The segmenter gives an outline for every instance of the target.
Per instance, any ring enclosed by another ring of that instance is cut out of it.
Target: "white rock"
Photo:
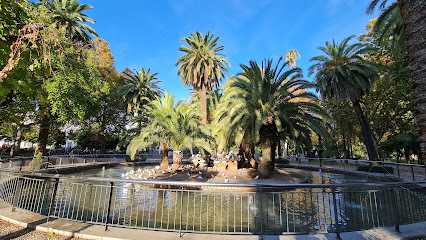
[[[223,173],[223,176],[225,176],[225,173]]]
[[[142,179],[147,180],[147,178],[145,177]]]
[[[215,175],[211,174],[211,178],[214,178],[214,176]]]
[[[169,178],[173,176],[173,174],[172,174],[168,176],[170,177]]]
[[[176,172],[172,175],[177,175],[177,172]]]
[[[137,172],[141,172],[143,170],[140,168],[138,168]]]
[[[234,179],[238,178],[236,177],[238,176],[234,176]]]
[[[160,169],[160,166],[156,166],[155,169],[158,169],[156,170]]]
[[[201,176],[196,177],[199,179],[203,179],[203,177]]]
[[[190,173],[187,173],[187,176],[190,176]]]
[[[226,183],[230,182],[229,181],[229,179],[225,178],[224,181]]]
[[[259,179],[259,178],[258,174],[254,179]]]
[[[201,170],[200,172],[199,170],[199,174],[202,174]]]

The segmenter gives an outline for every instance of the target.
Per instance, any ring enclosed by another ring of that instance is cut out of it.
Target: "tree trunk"
[[[182,163],[183,155],[182,151],[173,151],[173,162],[172,171],[173,173],[177,171],[177,170],[181,164]]]
[[[419,138],[423,162],[426,161],[426,23],[426,0],[398,0],[401,15],[404,23],[405,37],[407,45],[407,49],[410,60],[409,66],[412,74],[412,85],[415,108],[415,114],[419,131]]]
[[[240,160],[238,162],[238,168],[240,168],[244,167],[245,163],[244,149],[243,144],[240,144],[239,148],[239,152]]]
[[[160,143],[160,147],[162,154],[162,159],[160,165],[160,169],[165,170],[163,169],[167,169],[169,164],[168,157],[168,153],[169,149],[167,145],[164,143]]]
[[[364,137],[366,149],[367,149],[368,156],[370,161],[377,161],[378,159],[378,154],[377,154],[373,139],[372,138],[372,132],[369,125],[367,120],[362,110],[360,105],[359,100],[354,100],[352,102],[360,123]]]
[[[278,140],[278,146],[277,144],[278,150],[278,159],[282,157],[282,151],[281,140]]]
[[[17,128],[17,132],[16,137],[14,149],[15,155],[19,155],[20,151],[20,147],[22,139],[22,129],[24,125],[23,124],[19,124]]]
[[[47,107],[44,112],[40,124],[39,134],[37,144],[34,155],[35,156],[39,155],[41,153],[43,156],[46,152],[46,149],[48,140],[50,123],[50,119],[51,115],[49,106]]]
[[[274,170],[276,157],[277,143],[274,141],[272,141],[271,144],[271,160],[270,169],[268,170],[272,171]]]
[[[409,150],[405,148],[404,149],[404,158],[405,156],[406,163],[410,164],[410,150]]]
[[[204,82],[201,87],[201,102],[202,120],[202,124],[205,125],[207,124],[207,91],[206,86],[207,80],[207,76],[208,75],[204,74]]]
[[[347,146],[345,134],[343,133],[342,132],[343,146],[343,158],[346,159],[348,158],[348,152],[347,148],[348,148]]]
[[[265,136],[262,145],[263,149],[262,154],[262,159],[258,170],[259,172],[260,177],[264,178],[268,177],[271,169],[272,161],[272,143],[271,139],[267,136]]]
[[[251,147],[249,143],[244,143],[243,146],[245,156],[252,167],[256,169],[257,167],[256,162],[254,158],[254,148]]]

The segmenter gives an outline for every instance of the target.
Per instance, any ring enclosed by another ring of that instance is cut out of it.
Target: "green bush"
[[[394,171],[393,167],[387,166],[379,166],[363,165],[359,165],[357,168],[358,171],[370,172],[383,173],[391,173],[391,175]]]
[[[280,158],[278,159],[274,162],[281,164],[289,164],[289,160],[288,159]]]
[[[137,155],[134,160],[131,160],[130,156],[127,155],[126,157],[126,161],[129,162],[133,162],[146,161],[146,157],[142,155]]]

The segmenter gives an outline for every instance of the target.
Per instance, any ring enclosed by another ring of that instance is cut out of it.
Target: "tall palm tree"
[[[398,5],[404,28],[404,36],[406,41],[407,51],[410,58],[410,62],[409,66],[411,70],[412,74],[413,93],[415,106],[415,113],[419,131],[419,137],[422,154],[422,158],[423,162],[426,162],[426,101],[423,100],[426,99],[426,70],[425,72],[426,65],[425,61],[426,41],[426,15],[426,5],[424,0],[397,0]],[[372,9],[381,1],[381,7],[384,8],[388,0],[374,0],[369,4]]]
[[[88,22],[91,23],[95,23],[95,21],[82,12],[86,10],[94,8],[87,4],[79,4],[78,1],[80,0],[48,0],[46,3],[47,8],[49,9],[52,15],[53,23],[57,28],[65,27],[67,36],[71,39],[81,41],[85,43],[91,43],[91,39],[88,33],[96,37],[98,37],[97,33],[90,27],[84,23]]]
[[[361,97],[369,91],[372,81],[378,77],[375,69],[372,63],[364,59],[362,55],[375,51],[366,45],[358,43],[352,44],[347,43],[355,36],[351,36],[344,39],[340,44],[333,41],[332,43],[326,42],[326,47],[317,47],[325,54],[323,55],[314,57],[309,60],[317,62],[309,68],[309,76],[316,73],[314,81],[324,99],[339,98],[345,98],[351,101],[355,110],[361,125],[362,130],[369,159],[374,161],[378,160],[378,156],[372,136],[372,131],[360,104]]]
[[[386,7],[387,0],[385,0],[379,5],[382,12],[374,24],[373,31],[379,34],[379,41],[382,42],[390,38],[392,42],[395,49],[399,49],[399,51],[404,51],[406,48],[405,37],[403,22],[399,7],[397,2],[395,2],[390,5]],[[371,2],[367,9],[367,14],[372,14],[375,9],[380,2],[376,0]]]
[[[258,170],[261,177],[266,177],[273,168],[276,146],[279,132],[284,132],[294,137],[303,132],[312,130],[322,135],[326,132],[322,120],[319,116],[325,113],[317,103],[318,99],[315,95],[306,91],[299,91],[312,86],[309,82],[301,79],[302,75],[300,68],[294,68],[284,72],[284,68],[288,63],[281,64],[282,57],[274,67],[272,59],[264,60],[260,66],[254,61],[250,61],[249,66],[241,65],[243,72],[228,79],[223,88],[224,93],[223,100],[217,110],[214,124],[227,136],[234,136],[233,141],[238,144],[244,143],[261,144],[263,148],[261,163]],[[312,101],[295,101],[295,99],[309,99]]]
[[[194,110],[194,106],[190,104],[184,104],[182,100],[174,104],[174,96],[166,92],[165,98],[154,100],[148,108],[148,115],[151,120],[149,124],[141,130],[140,135],[132,139],[127,149],[128,154],[133,158],[139,150],[152,145],[158,143],[162,146],[163,156],[161,166],[163,168],[168,165],[167,153],[169,149],[173,149],[173,172],[177,170],[182,160],[181,150],[187,149],[192,150],[193,146],[203,150],[211,151],[207,139],[208,133],[205,126],[200,126],[199,122],[200,118],[200,113]]]
[[[228,72],[226,65],[230,66],[224,54],[220,53],[224,48],[223,46],[217,46],[218,44],[219,37],[213,39],[214,34],[210,34],[210,30],[205,36],[196,30],[196,33],[190,32],[191,37],[186,37],[181,40],[184,41],[190,46],[181,46],[178,50],[186,54],[181,56],[176,63],[175,66],[179,66],[178,73],[181,77],[181,82],[183,82],[185,86],[191,86],[195,89],[201,92],[201,101],[202,123],[207,124],[207,91],[217,87],[224,76],[224,72]]]
[[[134,69],[134,72],[127,68],[123,72],[125,84],[118,89],[118,93],[124,98],[125,103],[127,103],[127,112],[129,113],[133,112],[135,116],[141,112],[141,107],[147,104],[158,97],[162,97],[164,95],[162,90],[160,86],[162,81],[157,78],[158,72],[150,74],[150,67],[146,71],[142,66],[140,72]]]
[[[284,56],[284,57],[288,63],[289,61],[289,66],[290,68],[294,68],[296,65],[296,60],[299,59],[300,59],[300,55],[296,49],[290,49],[292,50],[287,50],[287,51]]]

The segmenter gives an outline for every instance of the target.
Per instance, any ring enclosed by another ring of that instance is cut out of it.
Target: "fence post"
[[[55,182],[53,193],[49,206],[47,218],[47,223],[50,219],[50,217],[52,213],[52,209],[54,204],[54,202],[56,198],[59,181],[59,178],[57,178],[56,177]]]
[[[23,181],[21,177],[19,177],[18,180],[18,182],[15,192],[13,199],[12,206],[12,212],[15,212],[17,204],[18,204],[18,201],[20,197],[21,189],[22,185],[22,181]]]
[[[392,201],[391,199],[393,207],[395,210],[395,228],[396,232],[400,233],[400,229],[399,216],[399,212],[397,204],[396,194],[394,190],[392,190],[394,189],[390,190],[392,195]]]
[[[397,164],[397,165],[398,178],[402,178],[400,176],[399,164]]]
[[[111,182],[110,183],[110,191],[108,205],[106,218],[105,223],[105,231],[109,230],[108,229],[108,225],[110,216],[111,205],[112,201],[113,188],[113,184],[115,183]]]
[[[183,212],[183,186],[181,189],[181,201],[180,216],[180,224],[179,233],[179,237],[181,238],[184,236],[181,234],[182,228],[182,222],[183,214],[182,216]]]
[[[340,228],[339,220],[338,215],[337,203],[336,196],[336,190],[334,186],[332,189],[333,202],[335,225],[336,223],[336,235],[337,239],[341,239],[340,234],[341,231]]]
[[[322,159],[321,158],[319,159],[320,167],[322,167]]]
[[[263,195],[262,188],[260,188],[260,215],[261,213],[260,222],[261,234],[261,238],[259,239],[263,240]]]
[[[415,178],[413,166],[411,164],[411,168],[412,178],[414,182],[415,180]]]

